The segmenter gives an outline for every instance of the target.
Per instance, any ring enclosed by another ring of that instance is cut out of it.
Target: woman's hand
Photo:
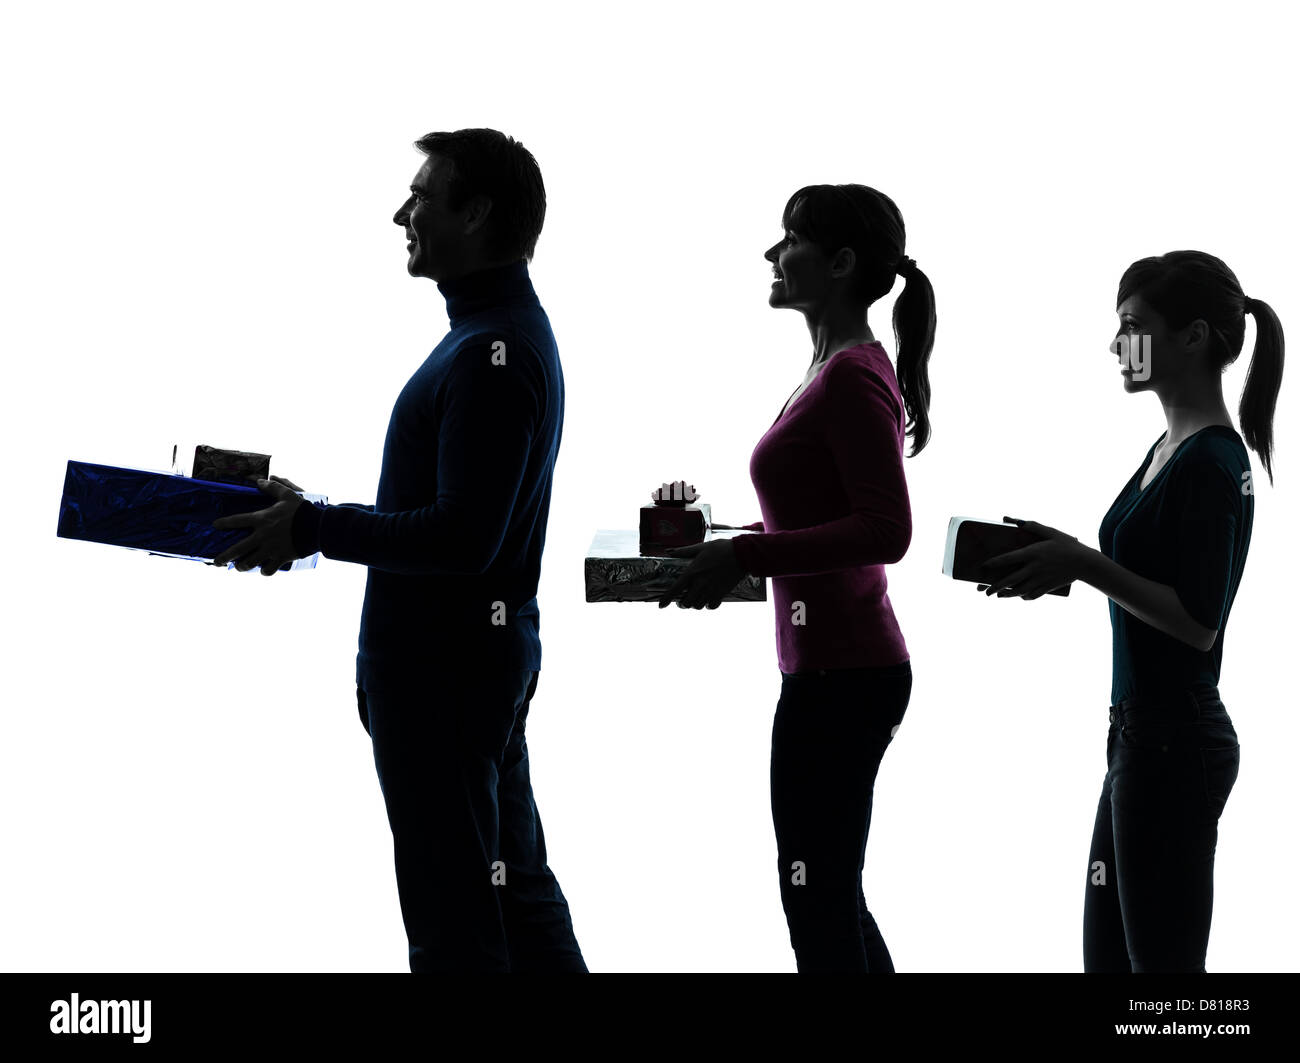
[[[747,574],[737,559],[733,542],[729,538],[665,550],[667,556],[692,558],[691,563],[669,587],[659,601],[659,607],[663,608],[680,595],[678,606],[684,608],[717,608],[721,601]]]
[[[1076,538],[1056,529],[1031,521],[1003,517],[1032,533],[1044,537],[1043,541],[990,558],[980,567],[980,571],[990,582],[976,586],[987,595],[995,593],[1000,597],[1018,596],[1031,600],[1080,578],[1083,568],[1083,561],[1088,549],[1080,544]]]

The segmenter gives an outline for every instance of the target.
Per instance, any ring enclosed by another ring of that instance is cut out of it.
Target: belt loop
[[[1202,707],[1199,699],[1195,691],[1190,689],[1185,692],[1187,697],[1191,704],[1193,718],[1199,719]]]

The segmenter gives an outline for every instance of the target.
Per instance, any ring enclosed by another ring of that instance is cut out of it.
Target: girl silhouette
[[[1116,305],[1121,325],[1111,349],[1119,355],[1126,392],[1154,391],[1163,406],[1167,428],[1118,495],[1099,527],[1100,552],[1052,528],[1017,520],[1047,540],[990,560],[985,593],[1032,598],[1078,578],[1108,595],[1113,638],[1111,707],[1105,775],[1091,844],[1083,921],[1086,972],[1204,972],[1211,917],[1213,869],[1219,819],[1238,774],[1238,735],[1217,692],[1226,626],[1245,563],[1254,518],[1251,470],[1245,444],[1256,450],[1272,481],[1273,416],[1283,368],[1284,340],[1279,320],[1267,303],[1245,297],[1235,274],[1218,258],[1198,251],[1178,251],[1132,263],[1121,279]],[[1221,373],[1242,350],[1246,312],[1256,317],[1256,340],[1239,410],[1243,436],[1235,432],[1222,394]]]
[[[659,603],[713,609],[745,573],[772,577],[778,662],[783,678],[772,733],[771,796],[782,900],[799,971],[893,972],[892,959],[863,895],[862,872],[877,769],[908,707],[912,680],[909,654],[889,602],[884,566],[901,560],[911,540],[911,513],[903,467],[904,436],[913,435],[913,456],[928,442],[930,389],[927,370],[936,323],[933,288],[912,259],[904,257],[904,221],[890,197],[862,185],[812,185],[794,192],[783,212],[784,237],[765,253],[776,274],[768,304],[804,313],[814,346],[808,373],[753,452],[749,468],[764,519],[745,528],[759,533],[668,551],[694,560]],[[897,374],[867,323],[868,308],[891,290],[899,273],[906,279],[892,316],[899,357]]]

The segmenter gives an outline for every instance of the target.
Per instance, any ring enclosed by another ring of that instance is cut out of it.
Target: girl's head
[[[907,434],[913,437],[913,457],[927,444],[930,435],[928,361],[933,346],[936,322],[934,292],[929,280],[905,254],[906,233],[901,213],[890,197],[865,185],[807,185],[791,195],[782,214],[783,238],[765,253],[777,275],[769,299],[770,306],[798,308],[807,314],[816,314],[829,304],[844,302],[864,315],[873,302],[890,292],[901,270],[906,280],[894,307],[893,321],[897,350],[897,376],[908,420]]]
[[[1235,275],[1222,260],[1203,252],[1183,250],[1138,260],[1127,269],[1120,281],[1116,309],[1121,321],[1113,349],[1130,365],[1125,377],[1126,389],[1176,393],[1180,382],[1196,375],[1216,377],[1240,355],[1244,341],[1246,312],[1255,315],[1256,337],[1239,410],[1243,439],[1258,453],[1272,482],[1273,417],[1283,368],[1284,338],[1278,317],[1266,303],[1246,297]]]

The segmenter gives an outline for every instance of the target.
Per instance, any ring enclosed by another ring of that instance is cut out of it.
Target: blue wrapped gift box
[[[210,526],[220,517],[257,511],[275,504],[270,496],[256,487],[202,480],[179,475],[68,460],[57,530],[57,536],[147,551],[154,554],[206,562],[251,534],[249,529],[215,529]],[[282,566],[280,571],[315,567],[319,553]],[[303,499],[328,503],[325,496],[302,492]]]

